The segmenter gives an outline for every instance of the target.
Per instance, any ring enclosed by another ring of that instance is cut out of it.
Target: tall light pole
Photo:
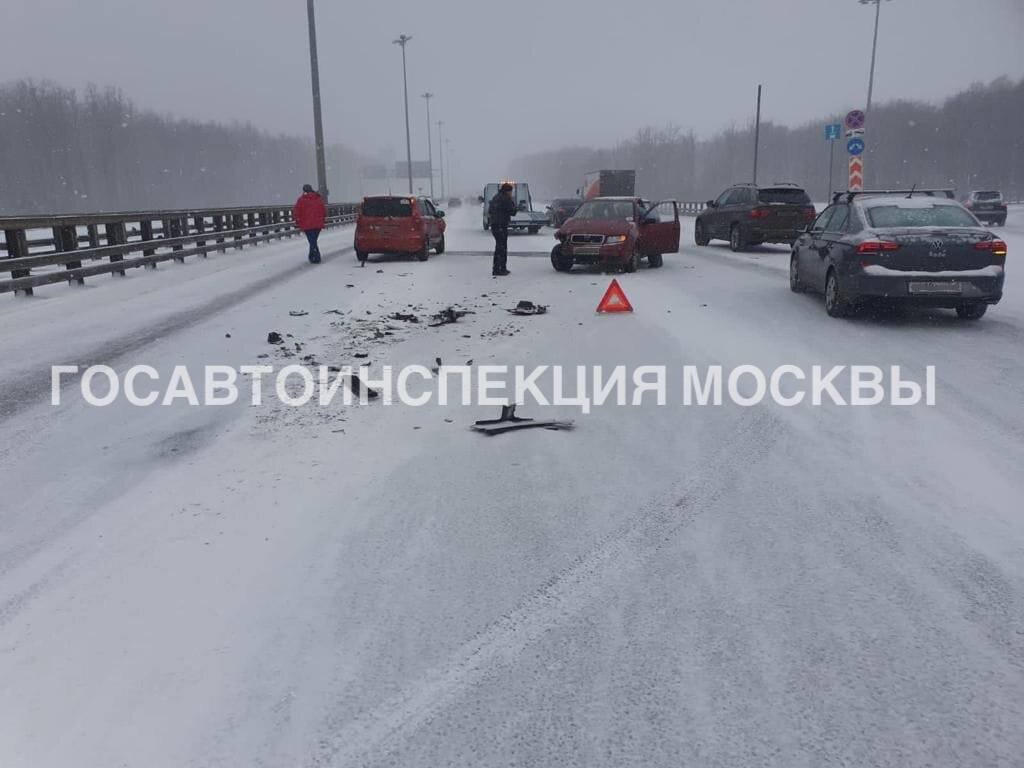
[[[403,83],[405,114],[405,121],[407,145],[407,157],[408,191],[411,196],[413,193],[413,182],[411,158],[411,139],[409,117],[406,54],[405,48],[407,43],[413,37],[403,34],[392,43],[400,45],[402,51],[403,73]]]
[[[444,171],[443,154],[442,131],[444,121],[437,121],[439,141],[439,156],[440,176],[441,196],[445,198],[445,188]]]
[[[447,161],[448,179],[448,188],[454,193],[455,184],[454,183],[454,178],[452,170],[452,158],[451,139],[445,139],[445,143],[446,151],[445,156]]]
[[[326,203],[328,196],[321,104],[314,6],[314,0],[307,0],[307,6],[309,41],[315,137],[315,147],[319,193]]]
[[[753,166],[753,184],[757,183],[759,148],[759,138],[760,126],[761,104],[762,86],[760,83],[757,88],[756,114],[755,123],[754,151]]]
[[[432,161],[432,144],[431,131],[430,106],[430,99],[435,95],[430,92],[426,92],[420,95],[426,102],[427,127],[428,133],[428,164],[430,184],[430,193],[432,200],[434,197],[434,187]]]
[[[860,4],[867,5],[876,4],[876,13],[874,25],[873,40],[870,67],[867,100],[865,111],[865,115],[869,114],[871,109],[877,45],[881,0],[859,0]]]

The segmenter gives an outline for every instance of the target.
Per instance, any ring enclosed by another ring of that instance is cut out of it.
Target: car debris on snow
[[[504,405],[498,419],[477,420],[470,429],[488,435],[494,435],[517,430],[531,428],[542,428],[552,430],[572,430],[575,425],[573,420],[535,420],[531,418],[515,416],[516,405]]]
[[[420,321],[416,315],[408,313],[397,312],[387,316],[391,319],[404,322],[415,323],[419,323]]]
[[[468,314],[473,314],[473,312],[468,310],[457,310],[450,306],[431,316],[434,322],[430,323],[430,327],[436,327],[442,325],[456,323],[459,319]]]
[[[514,308],[507,309],[508,312],[518,315],[533,315],[546,314],[548,307],[545,305],[539,305],[527,300],[520,300]]]
[[[352,373],[348,378],[349,388],[355,396],[360,397],[363,389],[365,389],[367,398],[372,400],[379,397],[379,393],[362,382],[358,375]]]
[[[293,317],[300,317],[308,315],[308,312],[304,310],[289,310],[289,315]]]
[[[283,339],[280,333],[275,331],[268,332],[267,342],[273,344],[278,344],[283,343]]]

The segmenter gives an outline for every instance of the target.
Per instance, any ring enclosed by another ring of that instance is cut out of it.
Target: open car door
[[[674,253],[678,252],[680,243],[680,227],[678,206],[675,200],[666,200],[651,204],[642,212],[639,225],[640,235],[640,250],[643,255]]]

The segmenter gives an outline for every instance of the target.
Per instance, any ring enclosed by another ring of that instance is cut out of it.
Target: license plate
[[[573,246],[573,254],[579,256],[593,256],[600,255],[600,248],[596,246]]]
[[[926,281],[924,282],[909,282],[908,287],[909,293],[914,294],[958,294],[962,293],[962,283],[955,281]]]

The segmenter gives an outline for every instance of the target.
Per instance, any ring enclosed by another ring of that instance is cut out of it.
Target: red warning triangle
[[[596,311],[608,313],[617,312],[630,312],[634,311],[632,306],[623,291],[617,280],[613,278],[598,306]]]

